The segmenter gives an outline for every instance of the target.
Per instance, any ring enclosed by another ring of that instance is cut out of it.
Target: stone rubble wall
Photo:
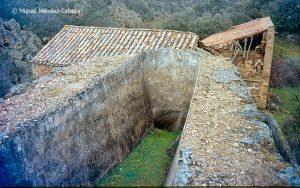
[[[177,186],[208,185],[212,186],[227,185],[249,186],[250,185],[284,185],[288,184],[297,185],[300,176],[296,174],[297,170],[284,160],[277,149],[273,137],[270,126],[262,122],[262,115],[257,108],[249,94],[246,84],[240,77],[236,67],[227,59],[220,57],[212,56],[203,52],[201,56],[201,68],[195,85],[196,85],[178,148],[172,163],[166,182],[167,186]]]
[[[145,52],[131,58],[105,58],[79,64],[55,70],[52,75],[41,77],[33,89],[4,101],[0,106],[0,185],[83,185],[94,184],[118,163],[128,155],[153,124],[153,119],[163,111],[176,111],[175,119],[185,120],[186,108],[189,104],[194,85],[194,80],[198,67],[199,57],[196,53],[165,49],[149,52]],[[158,71],[159,75],[151,72]]]

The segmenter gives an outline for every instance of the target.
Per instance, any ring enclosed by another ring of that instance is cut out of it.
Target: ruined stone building
[[[63,67],[75,63],[92,59],[99,57],[106,57],[120,55],[132,55],[144,51],[162,48],[187,49],[195,50],[198,45],[199,38],[195,33],[174,31],[170,30],[138,29],[116,28],[86,27],[78,26],[65,26],[37,55],[33,60],[33,72],[36,77],[47,74],[55,67]],[[259,19],[235,26],[224,32],[214,34],[206,38],[199,42],[200,46],[214,53],[218,52],[225,56],[232,58],[233,63],[237,66],[242,78],[247,82],[250,93],[253,97],[259,108],[267,108],[269,82],[271,67],[274,36],[274,26],[269,17]]]
[[[258,19],[239,25],[233,27],[223,32],[214,34],[204,39],[200,42],[202,47],[214,53],[218,53],[228,57],[232,57],[233,62],[237,67],[243,79],[247,83],[251,95],[253,96],[256,103],[260,108],[266,108],[267,106],[269,82],[271,69],[273,48],[274,36],[275,31],[274,26],[270,18],[266,17],[267,18]]]
[[[254,102],[265,107],[271,62],[274,28],[268,17],[234,27],[227,31],[229,37],[223,37],[224,33],[214,35],[200,42],[208,50],[228,55],[231,59],[213,55],[205,50],[197,49],[199,38],[195,33],[163,30],[112,28],[65,26],[37,55],[33,60],[36,79],[34,87],[22,94],[9,98],[0,104],[0,185],[94,185],[128,155],[154,125],[171,130],[182,130],[181,138],[166,181],[166,185],[276,185],[291,184],[291,169],[296,172],[290,164],[281,157],[272,136],[276,129],[268,124],[264,114],[258,111]],[[254,99],[249,95],[248,87],[254,87],[259,91],[252,93]]]

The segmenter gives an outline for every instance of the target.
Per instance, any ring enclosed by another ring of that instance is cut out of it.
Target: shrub
[[[268,7],[268,14],[272,16],[272,20],[273,20],[276,27],[277,31],[281,32],[285,31],[286,32],[298,32],[299,34],[300,26],[300,13],[299,9],[300,5],[300,1],[298,0],[277,0],[271,2]]]
[[[279,58],[273,62],[271,74],[270,83],[272,87],[276,87],[295,86],[299,85],[300,81],[300,70],[297,66],[297,61],[293,59],[287,58]]]
[[[198,17],[193,23],[192,21],[189,27],[189,30],[194,32],[198,34],[200,38],[204,38],[214,33],[216,33],[227,29],[233,25],[231,20],[227,14],[225,13],[221,13],[213,16],[209,14],[207,14],[201,17]]]
[[[169,29],[182,31],[186,31],[188,28],[189,19],[186,17],[181,17],[177,16],[164,22],[163,27],[165,29]]]
[[[282,128],[283,133],[285,134],[289,144],[296,156],[298,163],[300,160],[300,152],[299,154],[300,148],[300,99],[296,96],[294,100],[296,101],[294,102],[298,102],[298,106],[296,110],[291,114],[294,115],[290,118],[289,118],[283,123]]]

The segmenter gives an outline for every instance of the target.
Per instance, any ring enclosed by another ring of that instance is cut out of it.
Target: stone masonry
[[[60,68],[56,68],[52,74],[42,77],[35,82],[35,86],[21,95],[15,96],[0,103],[0,185],[91,185],[110,171],[129,154],[154,123],[163,125],[169,129],[179,129],[183,126],[183,133],[167,179],[167,185],[281,185],[287,183],[287,171],[293,168],[281,158],[275,147],[269,127],[258,119],[260,115],[249,94],[245,82],[241,80],[234,65],[222,57],[215,57],[204,51],[197,52],[168,49],[162,49],[129,56],[105,57]]]
[[[178,148],[171,167],[167,180],[166,185],[237,185],[241,186],[252,185],[283,185],[297,174],[290,175],[284,174],[287,169],[295,169],[280,156],[275,146],[270,129],[267,124],[260,121],[262,115],[253,103],[253,99],[249,96],[246,84],[239,76],[236,67],[227,59],[203,54],[201,57],[201,66],[191,103],[189,111]]]
[[[199,58],[196,53],[180,51],[164,50],[154,52],[142,53],[133,57],[100,58],[93,61],[75,64],[65,68],[58,69],[51,75],[42,77],[36,81],[34,88],[21,95],[15,96],[0,104],[0,185],[86,185],[93,184],[127,156],[153,124],[153,120],[162,121],[172,116],[173,120],[168,123],[176,129],[180,128],[181,124],[185,119],[195,83],[198,67]]]

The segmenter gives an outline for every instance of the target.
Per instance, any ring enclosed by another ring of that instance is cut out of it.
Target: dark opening
[[[252,43],[250,49],[251,50],[256,50],[254,49],[262,43],[263,34],[260,34],[258,35],[253,36]],[[247,44],[246,49],[248,49],[250,44],[251,38],[252,37],[248,37],[247,40]],[[239,42],[243,48],[245,44],[245,43],[244,39],[240,40]]]
[[[180,111],[164,111],[162,112],[154,118],[154,125],[156,128],[169,130],[173,131],[176,130],[180,130],[182,127],[182,112]]]

